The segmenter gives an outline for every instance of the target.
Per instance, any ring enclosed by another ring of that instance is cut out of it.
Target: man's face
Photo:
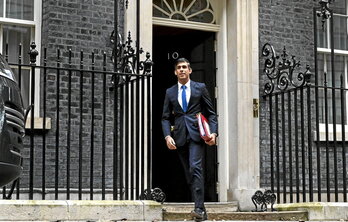
[[[189,66],[189,64],[185,62],[181,62],[176,65],[175,72],[174,72],[177,77],[179,82],[181,82],[185,83],[190,79],[190,75],[192,71],[192,70]]]

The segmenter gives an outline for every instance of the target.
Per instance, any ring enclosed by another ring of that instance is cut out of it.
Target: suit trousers
[[[204,177],[203,166],[204,150],[204,146],[203,142],[198,142],[191,140],[193,139],[188,139],[186,143],[183,147],[178,147],[177,152],[178,150],[179,157],[184,169],[186,180],[191,190],[192,198],[194,202],[196,208],[205,209],[204,204]]]

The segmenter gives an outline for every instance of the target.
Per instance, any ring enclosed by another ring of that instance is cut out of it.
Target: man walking
[[[202,113],[208,118],[211,135],[211,139],[205,143],[211,146],[216,144],[217,128],[217,119],[210,96],[204,83],[201,83],[190,80],[190,76],[192,72],[189,61],[185,58],[181,58],[176,61],[174,72],[178,79],[178,83],[167,89],[164,104],[162,118],[162,128],[166,143],[169,149],[178,151],[179,157],[184,169],[187,182],[190,186],[195,207],[191,214],[194,219],[199,221],[208,219],[204,204],[204,181],[202,164],[204,155],[204,140],[200,136],[196,114]],[[170,120],[174,118],[174,129],[172,129]]]

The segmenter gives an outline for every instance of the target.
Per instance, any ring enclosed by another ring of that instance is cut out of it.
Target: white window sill
[[[317,133],[315,130],[313,133],[314,141],[318,142],[322,142],[327,140],[326,136],[327,137],[329,142],[333,142],[334,140],[334,135],[333,124],[328,124],[328,135],[326,135],[326,125],[324,124],[320,124],[319,127],[319,141],[317,138]],[[341,143],[343,134],[342,131],[342,125],[340,124],[336,124],[336,141]],[[345,134],[344,132],[345,141],[347,141],[348,143],[348,125],[346,125],[344,126]]]
[[[37,130],[42,130],[44,129],[43,125],[44,123],[44,119],[41,117],[34,117],[34,129]],[[47,130],[51,129],[52,125],[51,127],[51,118],[46,118],[45,126],[45,130]],[[31,119],[32,118],[28,117],[25,125],[25,129],[31,129]]]

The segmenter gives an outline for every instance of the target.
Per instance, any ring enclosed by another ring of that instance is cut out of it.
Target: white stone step
[[[238,203],[236,202],[207,202],[206,201],[205,206],[208,212],[236,212],[238,209]],[[194,204],[192,203],[164,203],[163,206],[163,210],[170,212],[168,211],[174,212],[172,211],[185,212],[190,212],[193,210],[194,206]]]

